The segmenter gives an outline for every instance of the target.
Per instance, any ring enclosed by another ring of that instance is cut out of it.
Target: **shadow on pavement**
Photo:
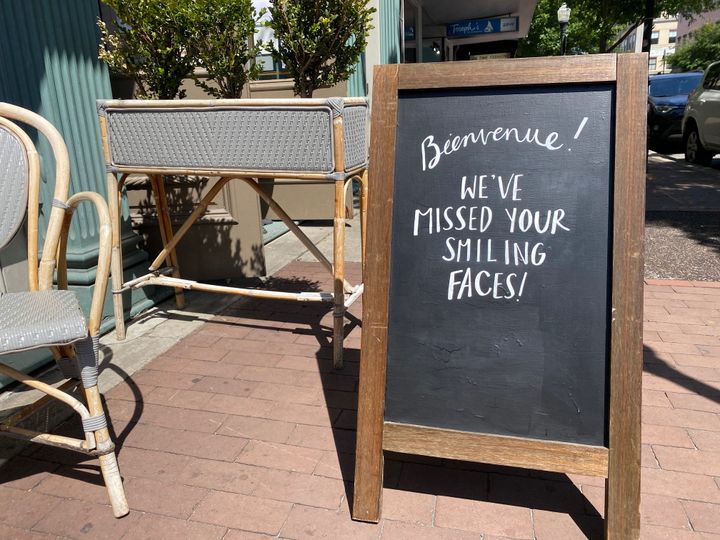
[[[0,485],[29,477],[33,475],[45,472],[101,487],[105,490],[105,485],[97,458],[83,453],[57,447],[40,445],[31,443],[24,448],[19,456],[3,467],[0,473]],[[125,424],[121,432],[117,434],[110,415],[107,423],[111,439],[115,444],[115,453],[119,456],[124,442],[141,416],[144,408],[142,393],[131,377],[123,369],[112,363],[112,351],[106,347],[101,347],[103,357],[100,368],[112,370],[125,380],[121,383],[128,385],[135,398],[132,419]],[[83,431],[77,415],[73,415],[58,426],[52,433],[82,439]],[[104,396],[100,396],[105,411],[109,410]]]
[[[718,212],[680,211],[648,211],[646,214],[646,224],[670,227],[683,231],[685,235],[693,240],[698,244],[704,246],[720,253],[720,216]]]
[[[646,207],[647,211],[672,211],[709,210],[720,211],[720,158],[714,161],[715,167],[705,167],[686,163],[683,159],[676,159],[670,156],[652,155],[648,158],[647,173],[647,194]]]
[[[681,386],[693,393],[720,404],[720,390],[681,371],[656,355],[651,346],[643,346],[644,367],[644,371],[665,379]],[[704,368],[689,368],[702,370]]]
[[[720,281],[720,159],[714,160],[714,167],[704,167],[686,163],[681,155],[665,155],[649,153],[647,167],[645,229],[645,277],[653,279],[675,279],[695,281]]]

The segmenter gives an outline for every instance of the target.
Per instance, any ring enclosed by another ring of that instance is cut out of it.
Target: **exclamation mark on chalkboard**
[[[580,124],[574,136],[574,138],[576,141],[579,137],[588,120],[588,117],[583,117],[583,119]],[[571,148],[568,148],[568,151],[571,151]]]

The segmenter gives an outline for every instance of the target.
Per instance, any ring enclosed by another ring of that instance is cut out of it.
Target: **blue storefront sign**
[[[447,25],[447,37],[462,37],[480,34],[491,33],[510,32],[517,31],[518,27],[518,17],[503,17],[501,18],[473,19],[460,21],[453,23]]]

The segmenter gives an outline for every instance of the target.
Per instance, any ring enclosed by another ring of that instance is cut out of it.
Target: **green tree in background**
[[[106,0],[105,3],[114,10],[118,18],[114,32],[110,32],[103,21],[98,22],[102,34],[99,55],[112,71],[125,75],[133,79],[136,84],[135,97],[161,99],[172,99],[176,97],[184,97],[184,91],[179,90],[183,80],[192,74],[194,60],[187,52],[185,45],[190,41],[191,34],[184,5],[187,0]]]
[[[114,72],[126,75],[135,81],[135,97],[159,99],[183,98],[186,92],[180,88],[184,79],[192,77],[196,84],[215,97],[233,98],[241,96],[242,90],[247,81],[257,78],[262,69],[253,62],[259,47],[249,45],[254,32],[256,14],[251,0],[107,0],[106,4],[115,11],[117,18],[112,32],[102,20],[98,22],[102,35],[99,56]],[[194,67],[203,67],[207,72],[207,78],[197,77]]]
[[[194,82],[209,94],[219,98],[240,98],[244,85],[250,80],[257,79],[263,68],[255,63],[255,58],[259,51],[258,45],[250,46],[250,40],[255,30],[256,13],[251,0],[189,0],[186,9],[190,39],[186,46],[196,65],[206,69],[208,80],[214,81],[215,87],[193,73]]]
[[[568,29],[568,49],[590,53],[607,52],[615,42],[621,30],[631,26],[637,26],[642,22],[649,1],[652,8],[653,16],[658,17],[664,13],[679,14],[686,17],[720,7],[720,0],[632,0],[565,0],[572,11]],[[557,20],[557,10],[562,2],[558,0],[539,0],[528,36],[519,43],[517,56],[539,56],[559,54],[559,26]]]
[[[367,8],[367,0],[272,0],[268,9],[271,19],[267,24],[273,31],[277,44],[271,43],[267,45],[276,61],[282,62],[295,82],[294,92],[301,97],[311,97],[316,89],[346,80],[354,71],[356,63],[366,46],[368,33],[372,27],[370,23],[374,8]]]
[[[560,54],[560,31],[557,16],[557,11],[562,2],[555,0],[540,0],[536,7],[527,38],[519,40],[517,56],[550,56]],[[595,24],[595,18],[585,13],[581,13],[577,2],[568,2],[569,6],[572,10],[570,20],[567,28],[568,42],[568,51],[580,51],[590,53],[599,52],[599,43],[603,37],[614,35],[614,23],[610,29],[605,29]]]
[[[706,24],[693,33],[692,39],[684,43],[677,49],[675,53],[667,57],[667,62],[671,65],[685,71],[698,70],[703,70],[711,63],[720,60],[720,22]]]

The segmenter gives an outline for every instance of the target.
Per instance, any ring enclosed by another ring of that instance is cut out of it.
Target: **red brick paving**
[[[352,490],[360,327],[348,320],[345,370],[333,371],[329,338],[331,319],[326,309],[292,303],[242,299],[108,393],[106,400],[120,449],[118,457],[132,511],[128,518],[112,519],[95,462],[61,450],[31,446],[0,470],[0,538],[84,538],[248,540],[274,538],[472,539],[476,540],[602,538],[604,493],[603,479],[555,474],[390,454],[386,458],[383,520],[376,526],[351,521],[347,501]],[[720,540],[720,283],[653,281],[646,282],[644,340],[642,538],[650,540]],[[329,278],[316,264],[295,262],[278,275],[278,280],[308,280],[329,288]],[[358,265],[348,265],[351,279],[358,279]],[[71,422],[60,430],[78,431]],[[350,311],[359,318],[359,304]]]

